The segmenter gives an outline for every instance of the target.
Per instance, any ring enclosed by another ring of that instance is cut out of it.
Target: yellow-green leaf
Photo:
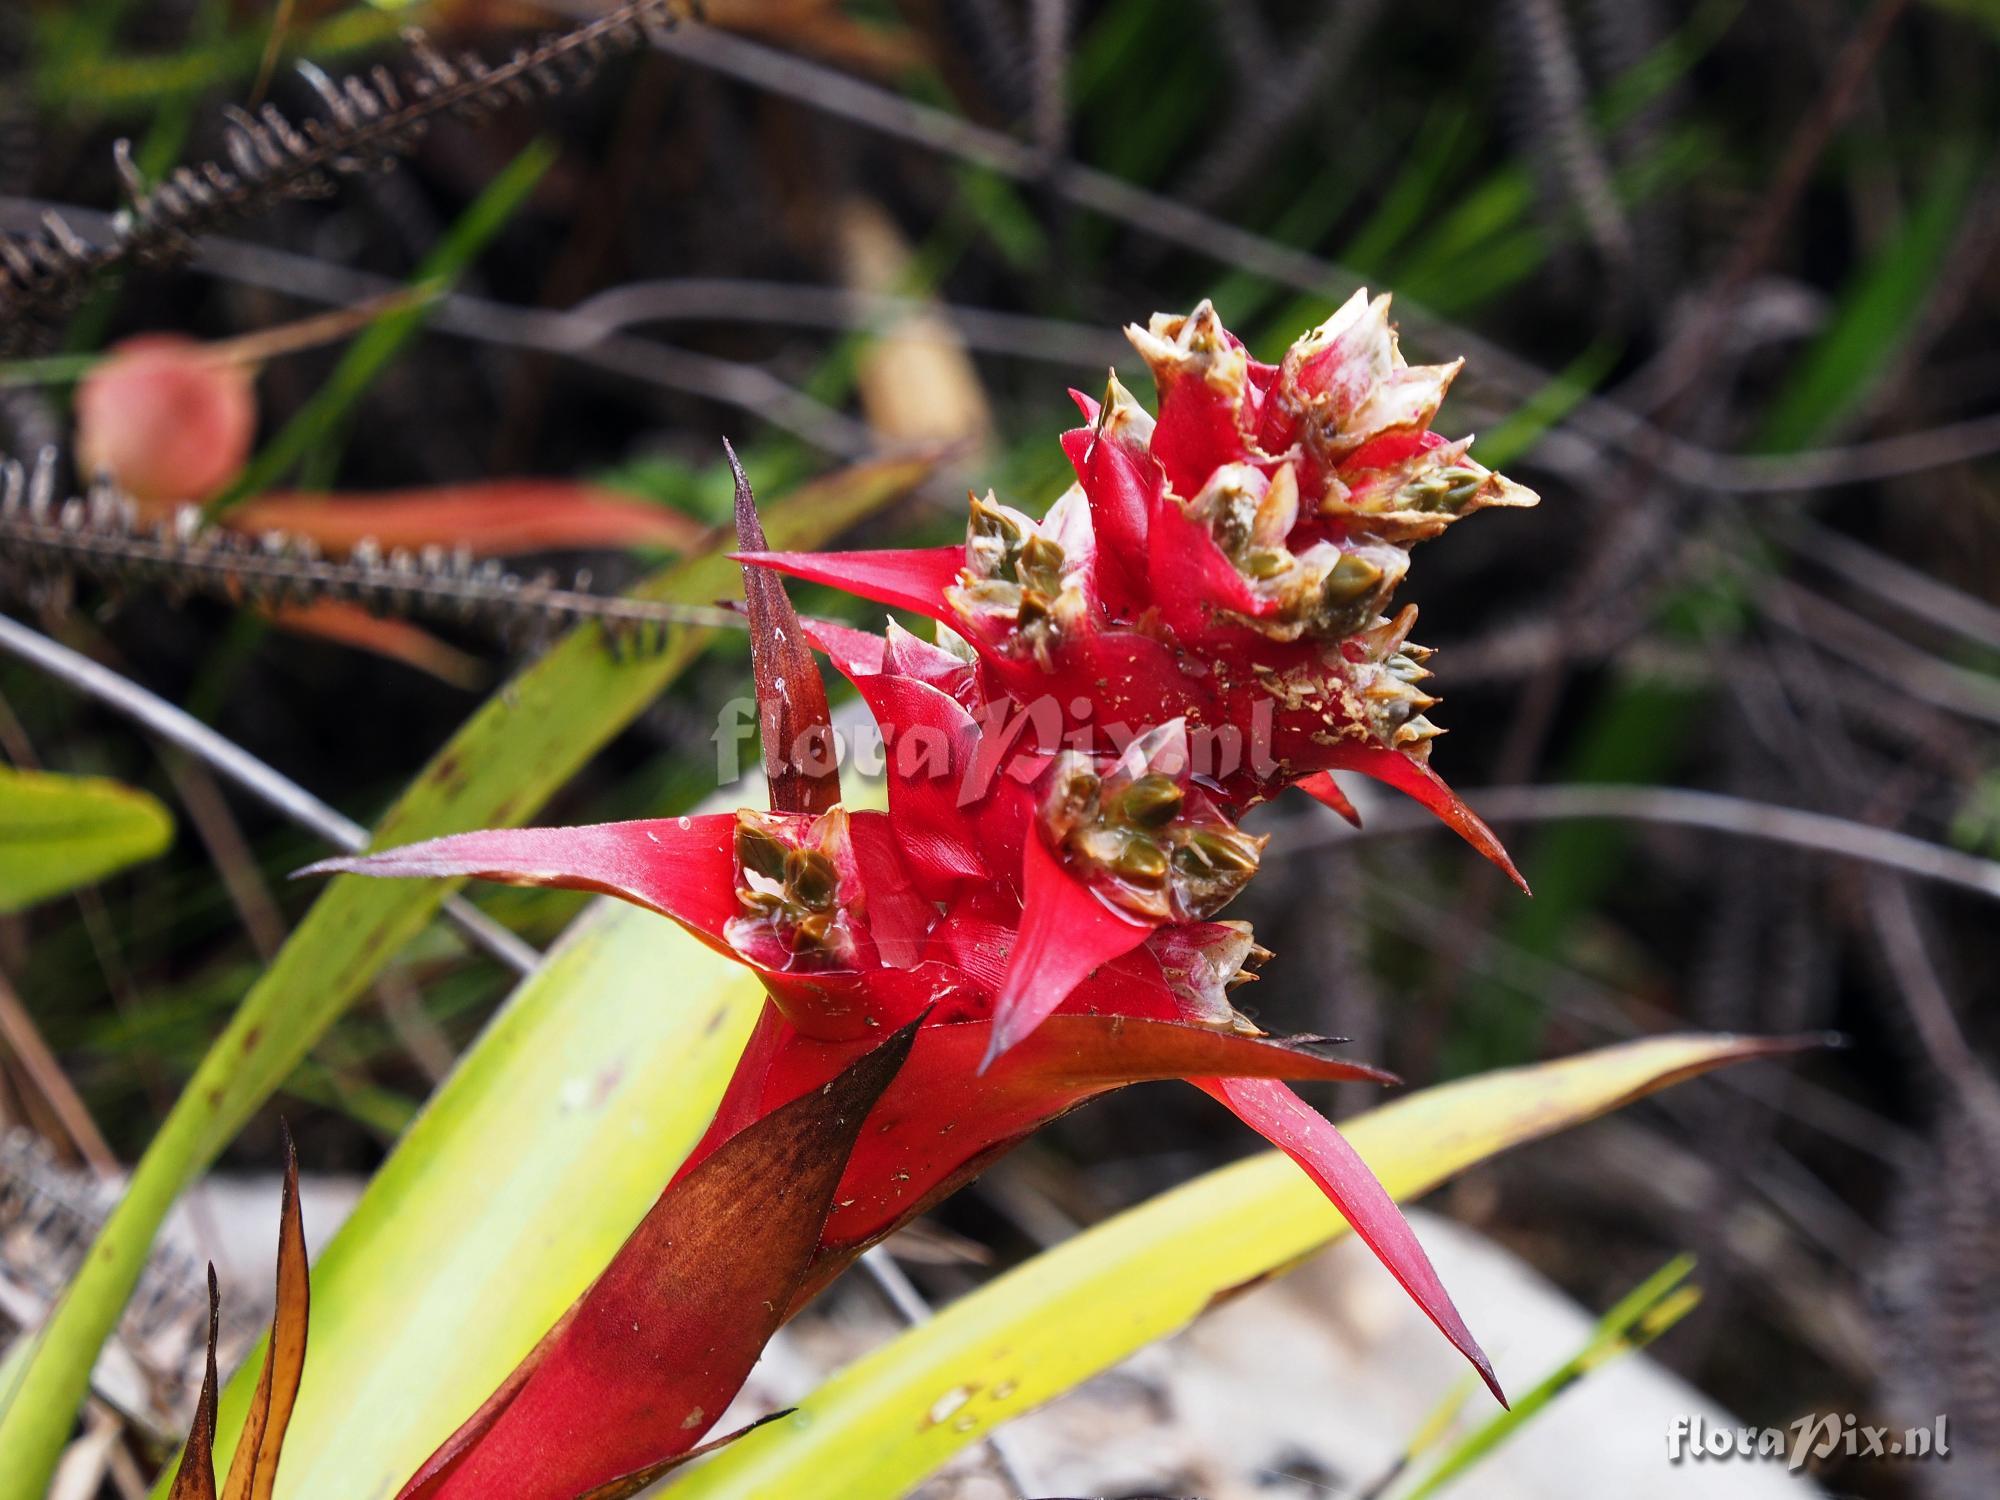
[[[828,1380],[790,1415],[750,1433],[664,1492],[673,1500],[894,1500],[994,1426],[1042,1404],[1191,1321],[1215,1299],[1290,1266],[1347,1230],[1347,1224],[1289,1159],[1268,1152],[1212,1173],[1101,1224],[981,1288]],[[1725,1036],[1674,1036],[1636,1042],[1556,1062],[1492,1073],[1420,1092],[1375,1110],[1342,1127],[1393,1195],[1413,1197],[1474,1162],[1609,1110],[1655,1088],[1721,1064],[1798,1045]]]
[[[167,810],[152,796],[108,779],[59,775],[0,767],[0,913],[11,913],[97,881],[125,867],[158,855],[172,842],[173,822]]]
[[[763,993],[748,973],[652,913],[603,900],[586,912],[535,975],[525,980],[419,1116],[312,1269],[313,1329],[307,1376],[287,1434],[282,1474],[284,1500],[341,1500],[392,1493],[505,1377],[609,1260],[704,1130],[756,1016]],[[225,1393],[217,1432],[226,1449],[244,1420],[255,1386],[255,1357],[241,1368]]]

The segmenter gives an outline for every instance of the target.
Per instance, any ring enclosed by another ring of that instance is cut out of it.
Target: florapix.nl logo
[[[1669,1462],[1729,1460],[1778,1460],[1795,1473],[1813,1462],[1826,1463],[1837,1459],[1880,1460],[1948,1459],[1950,1455],[1948,1417],[1940,1413],[1929,1425],[1900,1429],[1866,1424],[1853,1414],[1817,1413],[1802,1416],[1784,1427],[1712,1426],[1700,1415],[1676,1417],[1667,1432]]]
[[[972,806],[986,799],[1002,775],[1026,782],[1038,775],[1047,758],[1063,750],[1119,759],[1150,733],[1121,721],[1095,722],[1093,702],[1080,696],[1067,702],[1047,694],[1022,703],[1003,697],[971,710],[964,735],[928,722],[901,725],[886,737],[872,718],[841,726],[809,725],[776,761],[814,777],[845,767],[868,779],[892,772],[898,780],[956,780],[958,806]],[[1240,725],[1189,726],[1176,738],[1170,763],[1151,762],[1152,769],[1221,783],[1243,770],[1265,780],[1280,770],[1274,753],[1275,705],[1265,700],[1251,709],[1247,735]],[[718,785],[731,786],[744,775],[746,751],[759,732],[759,711],[755,698],[740,695],[721,705],[712,737],[716,746]],[[765,769],[773,768],[773,747],[765,746]]]

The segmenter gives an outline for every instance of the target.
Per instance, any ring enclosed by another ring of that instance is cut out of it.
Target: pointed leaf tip
[[[770,806],[774,812],[821,814],[840,804],[841,791],[827,695],[805,633],[778,573],[746,563],[742,567],[752,649],[753,670]],[[749,481],[731,444],[723,444],[734,481],[735,523],[739,545],[745,553],[765,553],[767,544]]]
[[[1296,1162],[1308,1174],[1419,1307],[1477,1370],[1490,1392],[1504,1408],[1508,1403],[1489,1359],[1468,1328],[1399,1207],[1363,1159],[1337,1128],[1283,1083],[1264,1079],[1201,1079],[1196,1083]]]
[[[221,1494],[221,1500],[271,1500],[286,1434],[301,1384],[306,1356],[310,1314],[309,1270],[299,1198],[297,1154],[288,1123],[281,1119],[285,1166],[277,1257],[275,1307],[263,1365]]]
[[[348,874],[379,878],[480,878],[509,884],[573,889],[614,896],[671,917],[714,946],[721,943],[724,925],[740,911],[735,895],[734,814],[708,815],[568,827],[487,830],[453,835],[366,855],[329,858],[296,872],[298,876]]]
[[[765,551],[732,554],[735,560],[782,573],[805,581],[823,584],[895,608],[901,608],[949,624],[954,618],[944,593],[957,582],[966,559],[963,545],[934,548],[820,553]]]
[[[1533,896],[1532,890],[1491,827],[1470,808],[1429,765],[1397,750],[1379,746],[1343,748],[1339,764],[1344,768],[1358,771],[1397,789],[1423,805],[1500,870],[1525,895]]]
[[[597,1487],[577,1496],[574,1500],[628,1500],[646,1490],[668,1474],[691,1462],[719,1451],[766,1424],[791,1415],[796,1411],[796,1407],[787,1407],[766,1414],[728,1433],[689,1450]]]
[[[1318,772],[1300,779],[1296,784],[1301,791],[1336,813],[1357,830],[1363,826],[1359,812],[1338,785],[1330,772]]]
[[[194,1417],[169,1496],[169,1500],[216,1500],[217,1495],[213,1461],[217,1408],[217,1386],[216,1347],[219,1323],[219,1284],[212,1261],[207,1270],[209,1313],[204,1377]]]
[[[1030,831],[1024,846],[1023,911],[1002,991],[995,1005],[991,1041],[978,1071],[983,1075],[993,1062],[1033,1031],[1095,969],[1137,948],[1154,930],[1152,925],[1119,916],[1058,861],[1037,832]]]

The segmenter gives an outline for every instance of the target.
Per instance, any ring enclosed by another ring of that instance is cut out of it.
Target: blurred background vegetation
[[[1470,359],[1439,426],[1545,496],[1538,511],[1484,517],[1423,550],[1409,585],[1446,701],[1434,765],[1500,824],[1538,895],[1526,904],[1463,848],[1376,802],[1365,839],[1296,813],[1271,818],[1284,851],[1239,910],[1277,953],[1251,1007],[1273,1028],[1333,1031],[1417,1083],[1675,1027],[1846,1032],[1854,1045],[1789,1074],[1706,1082],[1463,1181],[1441,1201],[1600,1308],[1678,1249],[1702,1256],[1707,1299],[1654,1352],[1754,1423],[1831,1408],[1903,1425],[1950,1412],[1964,1457],[1950,1466],[1847,1465],[1840,1490],[1869,1496],[2000,1493],[2000,1146],[1993,897],[1883,865],[1886,830],[1981,861],[2000,859],[2000,362],[1999,9],[1987,1],[1333,0],[709,0],[713,28],[687,28],[553,103],[433,130],[406,166],[229,227],[187,267],[133,268],[51,327],[39,354],[85,356],[141,331],[230,340],[429,279],[454,289],[261,367],[259,485],[358,495],[508,477],[587,482],[712,525],[727,513],[719,439],[735,439],[767,499],[860,458],[946,444],[936,476],[857,540],[947,540],[969,484],[1039,510],[1069,479],[1055,437],[1108,366],[1149,390],[1117,327],[1206,298],[1266,358],[1364,284],[1390,291],[1412,357]],[[284,878],[325,846],[27,664],[0,660],[0,751],[13,766],[106,776],[155,794],[180,825],[166,853],[81,894],[0,919],[0,1119],[95,1167],[132,1159],[309,896]],[[128,136],[143,174],[217,154],[226,102],[313,106],[294,58],[345,71],[399,55],[408,22],[490,55],[589,4],[301,0],[17,0],[0,15],[0,211],[20,230],[49,202],[107,211],[120,199],[110,143]],[[369,823],[535,640],[430,623],[338,641],[262,610],[73,578],[0,547],[0,605],[177,703],[363,824]],[[410,947],[242,1137],[240,1159],[268,1164],[282,1110],[311,1172],[367,1172],[509,987],[509,971],[435,929]],[[1032,1249],[1050,1219],[1088,1221],[1246,1147],[1198,1106],[1146,1089],[1068,1121],[941,1217],[1003,1263]],[[549,822],[677,813],[714,791],[714,709],[746,688],[747,651],[726,637],[552,802]],[[0,447],[20,455],[69,440],[75,362],[0,367]],[[531,943],[551,942],[579,902],[556,893],[484,890],[472,899]],[[547,561],[620,587],[663,551],[554,548]],[[24,1235],[0,1240],[0,1275],[50,1283],[60,1254]]]

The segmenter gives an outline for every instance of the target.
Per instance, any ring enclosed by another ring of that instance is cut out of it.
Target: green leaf
[[[485,1399],[604,1267],[703,1132],[758,1013],[763,992],[744,969],[699,944],[666,919],[620,903],[600,900],[516,992],[432,1098],[312,1269],[314,1316],[308,1373],[287,1437],[283,1471],[286,1500],[350,1500],[353,1495],[390,1494]],[[224,1445],[234,1440],[253,1393],[258,1355],[250,1355],[225,1392],[217,1431]]]
[[[1940,151],[1925,192],[1899,230],[1845,290],[1831,322],[1818,337],[1767,417],[1758,446],[1762,452],[1783,453],[1825,440],[1860,407],[1899,352],[1963,220],[1982,162],[1962,141]]]
[[[996,1425],[1042,1404],[1191,1321],[1214,1301],[1298,1262],[1349,1227],[1312,1183],[1286,1157],[1266,1152],[1208,1175],[1106,1221],[979,1289],[823,1383],[792,1415],[757,1429],[664,1492],[672,1500],[767,1500],[826,1492],[823,1476],[839,1475],[841,1500],[894,1500]],[[1431,1089],[1370,1112],[1342,1128],[1396,1198],[1414,1197],[1474,1162],[1612,1109],[1644,1093],[1720,1064],[1797,1045],[1719,1036],[1676,1036],[1645,1040],[1539,1066],[1504,1071]]]
[[[203,41],[177,52],[100,55],[97,47],[85,46],[51,59],[37,70],[36,89],[42,106],[52,111],[112,117],[129,116],[237,79],[249,79],[258,70],[266,44],[265,29],[252,27],[215,41]],[[395,16],[365,7],[343,11],[317,23],[299,38],[297,51],[325,62],[394,42],[412,19],[407,11]]]
[[[0,1414],[1,1500],[39,1500],[86,1389],[91,1364],[135,1284],[160,1224],[176,1199],[392,957],[431,920],[452,882],[414,886],[344,876],[329,884],[207,1054],[144,1157],[38,1344],[15,1394]],[[714,632],[683,627],[672,630],[657,654],[614,656],[596,626],[572,632],[486,702],[436,756],[376,828],[375,848],[473,828],[522,825],[591,756],[658,696],[705,648]],[[764,513],[775,546],[815,547],[907,491],[929,468],[923,459],[862,466],[803,489]],[[702,604],[740,593],[739,568],[719,553],[708,553],[656,573],[633,592],[640,597]]]
[[[1448,1451],[1440,1461],[1402,1500],[1427,1500],[1511,1438],[1572,1386],[1621,1354],[1646,1347],[1692,1311],[1701,1298],[1699,1288],[1683,1284],[1694,1267],[1693,1257],[1684,1255],[1673,1260],[1625,1297],[1602,1318],[1583,1348],[1514,1402],[1512,1409],[1499,1412]]]
[[[38,902],[93,883],[121,869],[162,853],[172,841],[173,823],[168,811],[151,795],[107,779],[58,775],[0,767],[0,913],[14,913]]]
[[[1623,341],[1611,335],[1601,335],[1562,370],[1493,428],[1480,433],[1476,443],[1478,459],[1489,468],[1503,469],[1534,447],[1539,440],[1602,384],[1623,352]]]

